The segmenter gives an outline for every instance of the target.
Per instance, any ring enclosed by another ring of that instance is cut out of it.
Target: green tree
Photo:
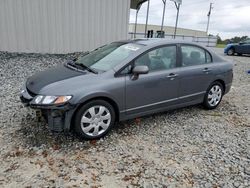
[[[240,43],[238,42],[243,41],[249,38],[247,37],[249,36],[244,36],[240,37],[236,36],[234,37],[230,40],[234,43]]]
[[[236,36],[230,39],[228,39],[222,40],[220,36],[218,34],[217,36],[218,40],[218,44],[222,44],[235,43],[240,43],[238,42],[243,41],[249,38],[248,36],[241,36],[243,37]]]
[[[218,34],[217,36],[217,43],[220,44],[224,44],[224,42]]]

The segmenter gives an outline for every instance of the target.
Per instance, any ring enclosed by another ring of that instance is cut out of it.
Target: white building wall
[[[177,27],[177,31],[176,34],[179,35],[191,36],[198,37],[207,37],[207,33],[204,31],[195,30],[191,29],[181,28]],[[165,34],[169,35],[173,35],[174,33],[175,27],[168,26],[164,26],[163,29],[164,32],[165,30]],[[156,33],[156,31],[160,31],[161,30],[161,26],[159,25],[148,25],[147,29],[150,30],[154,30],[154,33]],[[145,24],[137,24],[137,33],[144,33],[145,31]],[[134,32],[135,23],[130,23],[129,26],[129,32]]]
[[[183,40],[189,42],[196,42],[202,45],[211,47],[215,47],[217,44],[217,37],[215,36],[208,36],[205,31],[193,30],[191,29],[177,28],[177,33],[175,39],[179,40]],[[145,24],[138,24],[137,27],[136,35],[134,35],[134,30],[135,24],[131,23],[129,25],[129,38],[144,38],[145,34]],[[165,39],[174,39],[174,29],[176,28],[169,26],[164,26],[163,30],[165,31]],[[148,25],[148,30],[153,30],[154,32],[153,38],[154,37],[156,37],[156,32],[161,30],[161,26],[157,25]]]
[[[114,41],[128,38],[128,24],[129,18],[130,0],[0,0],[0,51],[19,52],[53,53],[67,53],[91,50],[101,45]]]

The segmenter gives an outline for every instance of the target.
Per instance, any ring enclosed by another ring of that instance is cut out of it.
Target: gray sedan
[[[78,135],[84,139],[97,139],[106,135],[117,122],[137,117],[196,104],[203,104],[206,109],[213,109],[217,107],[225,94],[229,92],[232,83],[233,75],[233,67],[232,63],[226,61],[208,49],[193,43],[189,43],[159,39],[138,39],[134,40],[121,41],[112,43],[99,48],[83,56],[59,66],[34,75],[29,78],[21,92],[20,97],[23,103],[32,108],[39,109],[42,115],[47,119],[49,128],[54,131],[65,131],[74,130]]]

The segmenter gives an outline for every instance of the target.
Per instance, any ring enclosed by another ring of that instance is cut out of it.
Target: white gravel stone
[[[107,137],[96,142],[81,141],[72,134],[54,134],[48,131],[45,121],[37,122],[33,111],[22,106],[18,96],[21,88],[28,76],[50,67],[58,65],[80,54],[57,55],[39,54],[23,54],[0,52],[0,158],[0,187],[72,187],[76,186],[83,187],[97,186],[108,187],[132,187],[136,186],[147,187],[250,187],[250,160],[249,156],[250,146],[250,75],[245,74],[250,68],[250,57],[244,56],[226,56],[225,58],[234,61],[234,82],[230,93],[226,95],[218,108],[212,111],[206,111],[199,105],[158,114],[141,118],[139,123],[133,120],[119,123]],[[223,56],[223,49],[215,49],[219,53]]]

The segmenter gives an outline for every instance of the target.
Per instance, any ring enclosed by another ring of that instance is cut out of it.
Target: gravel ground
[[[71,134],[54,134],[48,131],[46,123],[42,121],[38,122],[33,111],[22,106],[18,96],[21,87],[27,77],[46,68],[62,63],[75,56],[77,54],[63,55],[18,54],[0,52],[0,91],[1,102],[0,111],[0,187],[129,187],[250,187],[250,76],[245,72],[250,69],[250,57],[245,56],[237,57],[225,57],[235,62],[233,86],[229,94],[225,96],[219,107],[212,111],[206,111],[199,105],[119,123],[106,138],[98,141],[81,141]],[[222,54],[222,49],[215,49],[218,53]]]

